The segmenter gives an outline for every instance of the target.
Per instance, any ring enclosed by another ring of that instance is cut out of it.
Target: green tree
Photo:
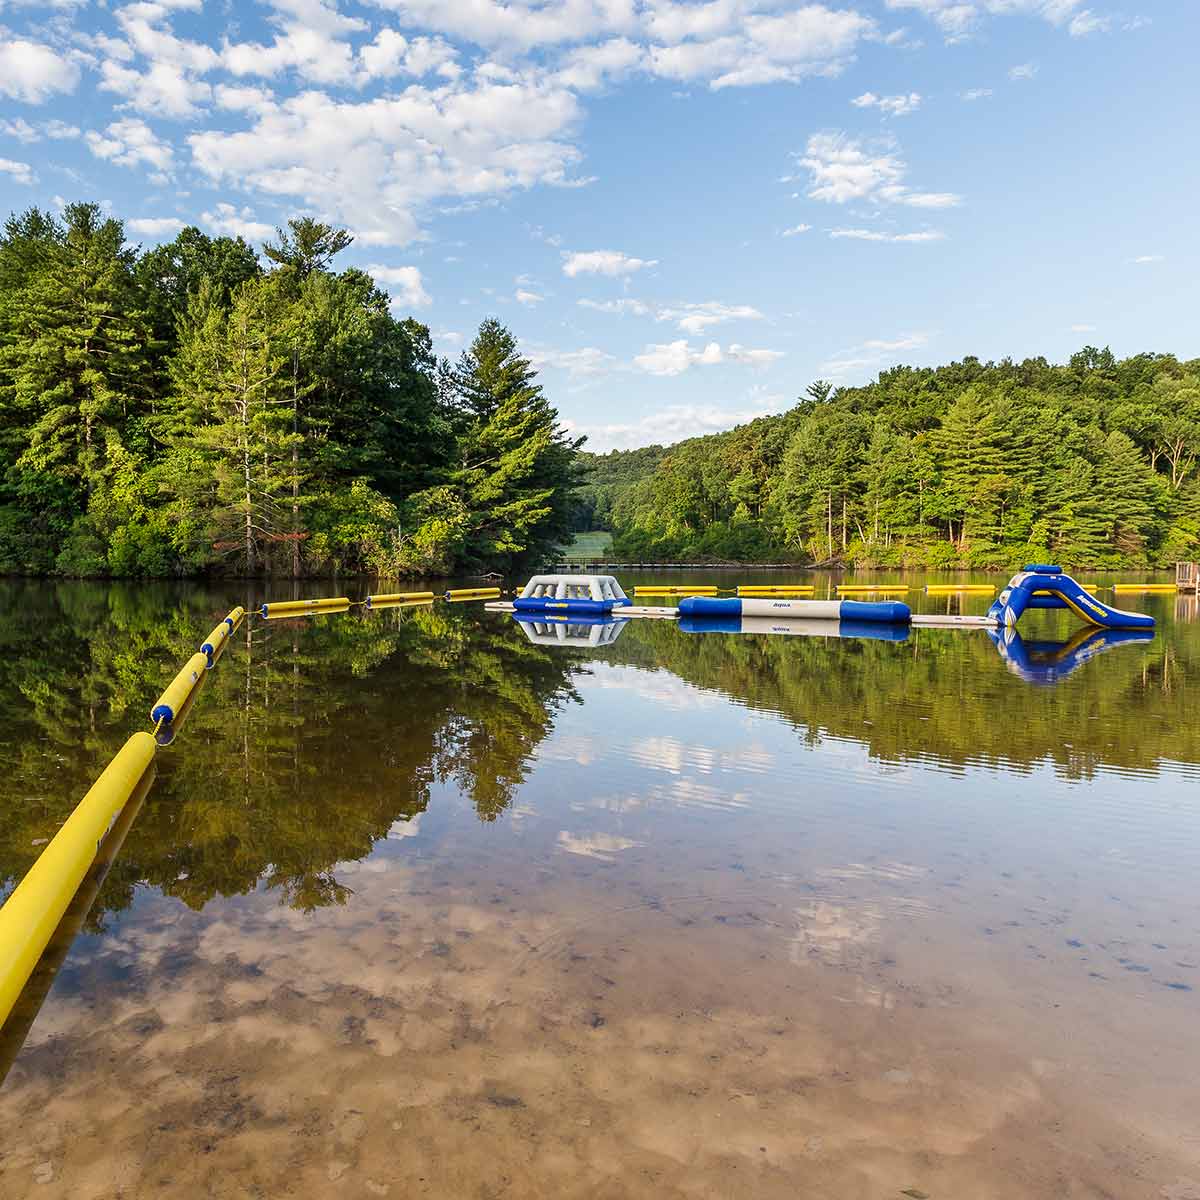
[[[520,354],[514,336],[494,318],[482,323],[476,338],[447,376],[450,389],[451,421],[458,430],[457,463],[449,478],[469,513],[464,552],[474,562],[513,562],[517,557],[550,549],[569,534],[573,491],[581,477],[574,457],[583,439],[570,440],[559,425],[557,413],[546,399],[529,360]]]

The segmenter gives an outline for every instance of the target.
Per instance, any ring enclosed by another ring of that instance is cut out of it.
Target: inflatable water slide
[[[1105,629],[1154,630],[1155,619],[1145,614],[1130,612],[1113,607],[1098,599],[1057,565],[1032,564],[1014,576],[989,609],[987,616],[1005,629],[1014,627],[1023,613],[1031,609],[1069,609],[1090,625]]]

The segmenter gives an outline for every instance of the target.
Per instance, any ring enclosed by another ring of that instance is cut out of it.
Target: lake
[[[672,621],[632,620],[601,645],[571,644],[471,603],[243,624],[206,681],[173,744],[165,749],[113,867],[44,998],[29,991],[0,1042],[0,1194],[6,1197],[392,1197],[919,1198],[1104,1197],[1200,1200],[1200,720],[1200,619],[1194,598],[1157,595],[1123,600],[1161,621],[1153,641],[1084,641],[1069,614],[1029,613],[1005,655],[983,630],[914,630],[904,641],[682,632]],[[166,683],[246,587],[1,581],[0,896],[6,896]],[[989,602],[913,595],[922,611],[983,612]]]

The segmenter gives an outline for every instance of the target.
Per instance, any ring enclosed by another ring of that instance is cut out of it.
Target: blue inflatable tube
[[[841,603],[841,621],[852,621],[858,623],[883,623],[908,624],[911,620],[912,615],[910,607],[904,603],[896,601],[864,602],[844,599]]]
[[[728,617],[739,618],[739,628],[742,611],[742,600],[738,598],[685,597],[679,601],[678,610],[681,616],[709,618]]]
[[[679,602],[678,609],[682,617],[720,617],[767,616],[777,620],[807,619],[907,625],[911,620],[911,610],[908,605],[897,601],[868,602],[849,600],[799,600],[764,598],[731,598],[685,597]]]
[[[612,600],[568,599],[560,600],[548,597],[531,597],[529,598],[518,598],[512,603],[516,612],[562,615],[594,615],[611,613],[615,607],[625,607]]]

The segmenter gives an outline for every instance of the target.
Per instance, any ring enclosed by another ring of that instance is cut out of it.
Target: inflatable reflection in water
[[[584,648],[596,648],[611,645],[617,640],[629,620],[602,616],[559,616],[543,613],[516,612],[512,615],[532,643],[540,645],[567,646],[576,646]]]
[[[1155,636],[1152,630],[1103,629],[1092,627],[1079,630],[1067,641],[1024,640],[1013,628],[987,631],[1009,669],[1026,682],[1051,686],[1064,679],[1096,656],[1123,645],[1150,643]]]
[[[837,620],[812,618],[783,620],[766,616],[717,615],[713,616],[682,616],[677,626],[685,633],[728,633],[815,637],[860,638],[903,643],[909,636],[908,625],[847,619]]]

